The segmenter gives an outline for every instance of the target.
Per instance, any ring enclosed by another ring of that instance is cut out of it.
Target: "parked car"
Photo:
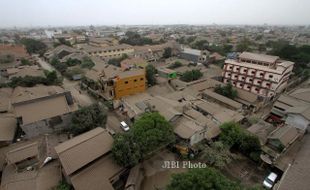
[[[119,123],[121,124],[120,127],[126,132],[127,130],[128,132],[130,128],[129,127],[126,123],[127,122],[123,121]]]
[[[276,173],[272,172],[265,178],[265,179],[263,183],[263,186],[268,189],[272,189],[272,188],[275,183],[278,176]]]

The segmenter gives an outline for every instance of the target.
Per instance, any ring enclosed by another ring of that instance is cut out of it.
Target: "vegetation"
[[[184,72],[180,78],[180,80],[184,81],[185,82],[189,82],[194,81],[199,79],[204,75],[199,71],[201,70],[194,70],[196,69],[193,70]]]
[[[154,43],[151,38],[142,37],[137,33],[135,32],[129,31],[125,33],[126,37],[120,40],[120,43],[124,43],[132,45],[139,45],[154,44]]]
[[[66,61],[66,65],[69,67],[81,64],[81,61],[77,59],[74,59],[70,58]]]
[[[186,38],[186,37],[183,36],[177,40],[180,44],[188,44],[186,45],[190,44],[195,41],[197,37],[195,36],[191,36]]]
[[[51,72],[47,71],[45,73],[45,77],[37,76],[33,76],[17,77],[13,77],[10,82],[3,84],[2,83],[0,87],[10,87],[14,88],[18,86],[25,87],[32,87],[38,84],[49,85],[58,85],[62,82],[60,81],[62,80],[57,77],[57,73],[54,71]]]
[[[95,66],[95,63],[88,57],[84,57],[82,61],[81,66],[82,68],[86,68],[90,69]]]
[[[202,158],[210,165],[218,168],[222,168],[226,166],[226,165],[230,163],[234,156],[229,150],[221,141],[219,141],[212,143],[210,146],[204,147],[202,154]]]
[[[64,181],[60,181],[56,188],[53,189],[56,190],[72,190],[73,189],[68,183]]]
[[[310,61],[310,45],[304,45],[300,47],[297,47],[293,45],[291,45],[286,41],[280,40],[275,42],[271,42],[271,41],[267,42],[266,46],[272,48],[271,54],[276,55],[284,59],[295,62],[294,69],[294,73],[298,76],[304,77],[307,78],[309,77],[310,68],[309,68],[308,64]]]
[[[84,107],[75,112],[72,117],[71,124],[69,131],[76,136],[83,133],[93,129],[97,127],[102,127],[104,128],[106,123],[107,117],[107,111],[102,105],[96,104],[94,104],[87,107]]]
[[[243,39],[237,44],[236,49],[238,52],[249,51],[251,51],[250,47],[251,43],[249,39],[245,38]]]
[[[214,168],[206,167],[208,168],[196,169],[191,169],[187,172],[184,173],[174,174],[170,183],[167,187],[166,189],[169,190],[187,190],[191,189],[196,190],[205,190],[209,189],[220,190],[240,190],[245,189],[239,184],[229,179]]]
[[[223,44],[225,45],[214,45],[208,46],[208,50],[210,50],[212,52],[216,52],[224,56],[225,55],[230,52],[232,51],[233,47],[234,46],[227,44]]]
[[[1,64],[10,63],[14,62],[15,58],[14,55],[8,54],[9,55],[1,56],[0,58],[0,62]]]
[[[67,70],[68,66],[65,64],[60,62],[59,59],[55,58],[53,58],[50,63],[50,64],[56,68],[59,72],[63,73]]]
[[[56,47],[60,45],[64,45],[72,47],[71,43],[70,42],[65,40],[65,38],[60,38],[59,37],[58,42],[54,43],[53,46]]]
[[[174,69],[182,66],[183,65],[180,61],[176,61],[167,68],[172,69]]]
[[[235,99],[237,96],[237,92],[234,88],[233,90],[233,87],[231,83],[230,83],[226,84],[226,85],[222,87],[221,85],[217,85],[214,90],[217,93],[232,99]]]
[[[41,56],[46,52],[47,48],[46,44],[45,44],[42,42],[38,40],[27,38],[23,38],[22,40],[21,38],[21,43],[25,45],[26,48],[28,53],[31,54],[39,54]]]
[[[123,54],[121,57],[117,58],[113,58],[108,61],[108,64],[113,65],[119,67],[121,66],[121,62],[129,57],[128,56],[127,54]]]
[[[22,58],[21,61],[21,65],[24,65],[22,66],[27,65],[32,65],[32,63],[27,59]]]
[[[156,84],[156,76],[155,78],[156,72],[157,72],[155,67],[153,65],[149,64],[146,66],[146,76],[148,84],[152,86]]]
[[[125,166],[133,166],[141,160],[161,148],[174,141],[175,137],[174,136],[173,129],[169,122],[162,116],[158,112],[144,113],[141,118],[136,121],[130,131],[126,133],[122,134],[118,134],[115,139],[112,150],[113,156],[116,161],[119,165]]]
[[[209,44],[210,43],[206,40],[198,40],[200,41],[196,41],[190,46],[195,49],[203,50],[207,49],[207,48]]]
[[[85,74],[84,73],[84,71],[82,69],[78,67],[73,67],[75,68],[71,68],[67,69],[65,73],[64,74],[66,77],[72,80],[74,77],[74,76],[79,75]]]
[[[259,158],[261,151],[260,143],[258,138],[257,137],[250,134],[243,129],[236,123],[232,122],[227,122],[229,123],[225,123],[220,126],[221,130],[220,139],[223,143],[225,145],[229,147],[230,148],[235,148],[239,150],[244,154],[248,156],[253,160],[255,161],[259,161]]]
[[[169,47],[168,47],[164,49],[163,58],[168,58],[172,56],[172,49]]]

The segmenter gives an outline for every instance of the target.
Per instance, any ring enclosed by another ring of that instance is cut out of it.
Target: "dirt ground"
[[[233,160],[225,169],[222,170],[223,174],[230,178],[239,182],[243,185],[249,187],[251,187],[255,185],[259,185],[261,184],[268,173],[265,169],[261,168],[255,163],[247,158],[241,155],[238,155],[239,158],[237,160]]]

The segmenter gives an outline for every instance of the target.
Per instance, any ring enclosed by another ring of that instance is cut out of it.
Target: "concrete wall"
[[[199,142],[204,139],[205,135],[205,131],[200,131],[202,132],[198,132],[193,135],[190,139],[190,144],[191,146]]]

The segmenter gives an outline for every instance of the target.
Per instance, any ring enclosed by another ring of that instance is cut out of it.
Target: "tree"
[[[22,58],[21,61],[21,65],[32,65],[32,64],[28,59]]]
[[[112,152],[113,156],[117,163],[125,167],[129,166],[133,166],[141,160],[146,157],[150,155],[174,141],[175,137],[174,136],[173,129],[169,122],[162,116],[158,112],[144,113],[141,118],[136,121],[130,131],[124,134],[117,135],[113,144]]]
[[[60,82],[60,80],[57,75],[56,71],[47,71],[45,72],[46,80],[46,84],[48,85],[52,85],[59,84]]]
[[[109,59],[108,64],[113,65],[119,67],[121,66],[121,62],[129,57],[128,56],[127,54],[122,54],[122,56],[118,58],[115,58]]]
[[[227,122],[229,123],[225,123],[220,126],[221,130],[220,139],[223,143],[224,144],[230,148],[230,147],[234,147],[241,151],[244,154],[248,156],[255,161],[259,161],[259,156],[261,152],[261,148],[259,140],[256,136],[250,134],[243,129],[236,123],[232,122]]]
[[[250,51],[250,47],[248,47],[252,44],[251,43],[247,38],[242,39],[238,44],[237,43],[236,49],[238,52],[249,51]]]
[[[112,149],[113,156],[117,163],[118,164],[124,166],[133,166],[139,163],[139,162],[142,158],[141,150],[139,145],[135,142],[134,136],[130,133],[125,133],[127,134],[119,134],[115,137]]]
[[[200,41],[194,41],[196,42],[192,45],[192,49],[193,48],[201,50],[204,50],[208,47],[209,43],[207,40],[198,40]]]
[[[174,69],[182,66],[183,64],[179,61],[175,61],[175,62],[167,67],[170,69]]]
[[[241,185],[236,182],[232,181],[226,177],[214,168],[206,167],[208,168],[196,169],[190,169],[188,172],[176,174],[172,175],[172,179],[170,183],[167,187],[166,189],[169,190],[206,190],[210,189],[215,190],[240,190],[244,189]]]
[[[235,99],[237,96],[237,92],[234,88],[233,90],[233,87],[231,83],[226,84],[223,88],[221,85],[217,85],[214,90],[217,93],[232,99]]]
[[[149,64],[146,66],[146,76],[148,84],[152,86],[156,84],[156,76],[155,78],[156,73],[156,69],[153,65]]]
[[[86,68],[90,69],[95,66],[95,64],[90,58],[86,57],[84,57],[82,61],[81,66],[82,68]]]
[[[75,112],[72,117],[70,129],[70,132],[74,134],[74,135],[78,135],[82,133],[86,132],[97,127],[102,127],[104,128],[106,123],[107,117],[107,112],[105,108],[101,105],[97,104],[94,104],[87,107],[84,107]]]
[[[62,73],[66,72],[66,71],[68,67],[66,63],[62,63],[58,60],[60,59],[54,58],[50,61],[50,64],[55,67],[58,71]]]
[[[204,75],[199,71],[201,70],[194,70],[196,69],[189,71],[185,71],[180,78],[180,80],[184,81],[185,82],[189,82],[194,81],[199,79]]]
[[[229,150],[221,141],[218,141],[211,144],[211,145],[204,148],[202,152],[202,158],[210,165],[218,168],[222,168],[224,167],[232,161],[233,155]]]
[[[169,47],[168,47],[164,49],[163,58],[168,58],[172,56],[172,49]]]
[[[45,44],[42,42],[38,40],[27,38],[23,38],[22,40],[21,38],[21,43],[25,45],[28,53],[31,54],[39,54],[41,56],[46,52],[47,48],[46,44]]]
[[[53,190],[69,190],[73,189],[68,183],[64,181],[60,181],[58,185],[57,184],[56,188],[53,188]]]
[[[138,45],[153,44],[153,43],[152,39],[144,37],[141,37],[140,34],[137,33],[132,31],[127,31],[125,35],[126,37],[120,40],[120,43],[124,43],[132,45]]]

